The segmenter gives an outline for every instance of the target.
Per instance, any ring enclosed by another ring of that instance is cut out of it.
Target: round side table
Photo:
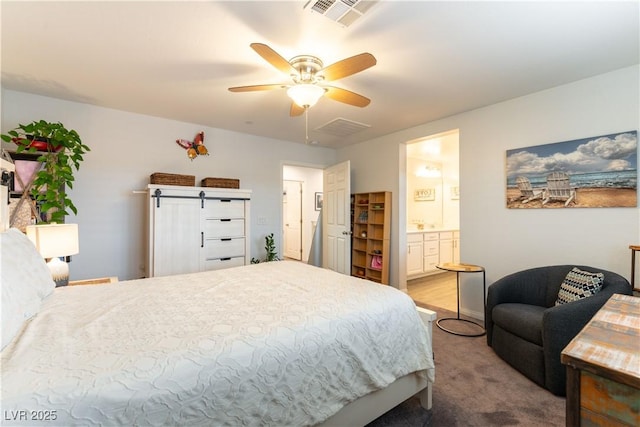
[[[441,318],[436,321],[436,325],[443,331],[456,335],[470,337],[475,337],[482,336],[486,334],[485,326],[471,320],[460,318],[460,273],[482,273],[483,279],[483,305],[486,309],[486,277],[484,267],[476,265],[460,263],[445,263],[435,266],[439,269],[449,271],[456,272],[457,286],[457,317],[447,317]],[[465,322],[480,327],[481,331],[477,333],[463,333],[444,327],[441,323],[445,321],[454,321]]]

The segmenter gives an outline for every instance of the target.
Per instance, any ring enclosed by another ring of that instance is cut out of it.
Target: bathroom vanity
[[[460,252],[459,248],[460,236],[459,230],[445,229],[431,229],[425,230],[408,231],[407,235],[407,278],[411,279],[431,274],[443,272],[437,269],[436,265],[446,263],[460,263]]]

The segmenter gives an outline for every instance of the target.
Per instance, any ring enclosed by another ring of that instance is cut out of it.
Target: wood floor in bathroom
[[[457,311],[456,284],[456,273],[452,272],[443,272],[420,278],[407,281],[407,288],[409,296],[415,301],[439,307],[455,312]],[[284,257],[285,260],[294,260]]]
[[[456,273],[452,272],[445,272],[411,280],[407,282],[408,293],[411,298],[415,301],[443,308],[455,312],[457,311],[456,286]]]

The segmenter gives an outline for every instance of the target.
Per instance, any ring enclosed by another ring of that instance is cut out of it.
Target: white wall
[[[308,259],[314,230],[312,226],[318,219],[320,211],[315,211],[315,192],[323,192],[323,172],[321,169],[288,165],[283,166],[283,179],[287,180],[298,181],[302,182],[302,260],[307,263]]]
[[[443,169],[442,184],[443,204],[442,209],[443,215],[443,228],[448,229],[458,229],[460,224],[460,200],[452,198],[452,188],[456,186],[459,192],[459,181],[460,177],[459,166],[460,161],[459,156],[459,134],[457,130],[447,134],[442,137],[442,147]]]
[[[640,241],[640,209],[634,208],[547,209],[510,210],[505,207],[505,157],[507,149],[558,142],[640,128],[640,66],[633,66],[454,116],[385,136],[376,140],[339,150],[338,161],[351,159],[354,173],[353,188],[355,192],[387,189],[394,192],[393,214],[391,284],[403,288],[406,284],[406,236],[397,232],[405,229],[406,205],[398,195],[405,193],[405,162],[399,154],[401,144],[422,137],[454,129],[460,130],[460,202],[461,258],[463,262],[485,266],[488,285],[506,274],[530,267],[553,264],[580,264],[597,266],[630,278],[630,245]],[[483,309],[481,281],[478,276],[462,274],[462,311],[481,318]]]
[[[107,276],[118,276],[120,280],[141,277],[143,273],[145,236],[145,196],[132,191],[144,189],[149,182],[149,175],[155,172],[177,173],[195,175],[197,184],[204,177],[239,178],[241,187],[253,190],[251,210],[252,257],[260,257],[264,251],[264,235],[274,232],[277,247],[281,252],[282,169],[283,163],[304,164],[324,167],[335,163],[335,150],[253,136],[187,123],[136,114],[2,89],[2,133],[20,124],[37,120],[60,121],[68,128],[77,130],[82,139],[91,149],[76,176],[76,183],[69,195],[78,209],[78,215],[67,220],[79,223],[80,241],[80,253],[74,257],[70,267],[71,280]],[[192,161],[187,158],[186,152],[175,143],[176,138],[192,139],[199,130],[205,131],[205,144],[212,155],[199,157]],[[264,219],[264,225],[258,225],[258,218]]]

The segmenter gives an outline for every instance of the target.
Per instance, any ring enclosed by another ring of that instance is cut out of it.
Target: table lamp
[[[27,235],[34,244],[39,252],[45,259],[50,259],[47,263],[56,286],[67,286],[69,279],[69,268],[67,263],[61,258],[79,253],[78,228],[78,224],[46,224],[42,225],[31,225],[26,227]]]

